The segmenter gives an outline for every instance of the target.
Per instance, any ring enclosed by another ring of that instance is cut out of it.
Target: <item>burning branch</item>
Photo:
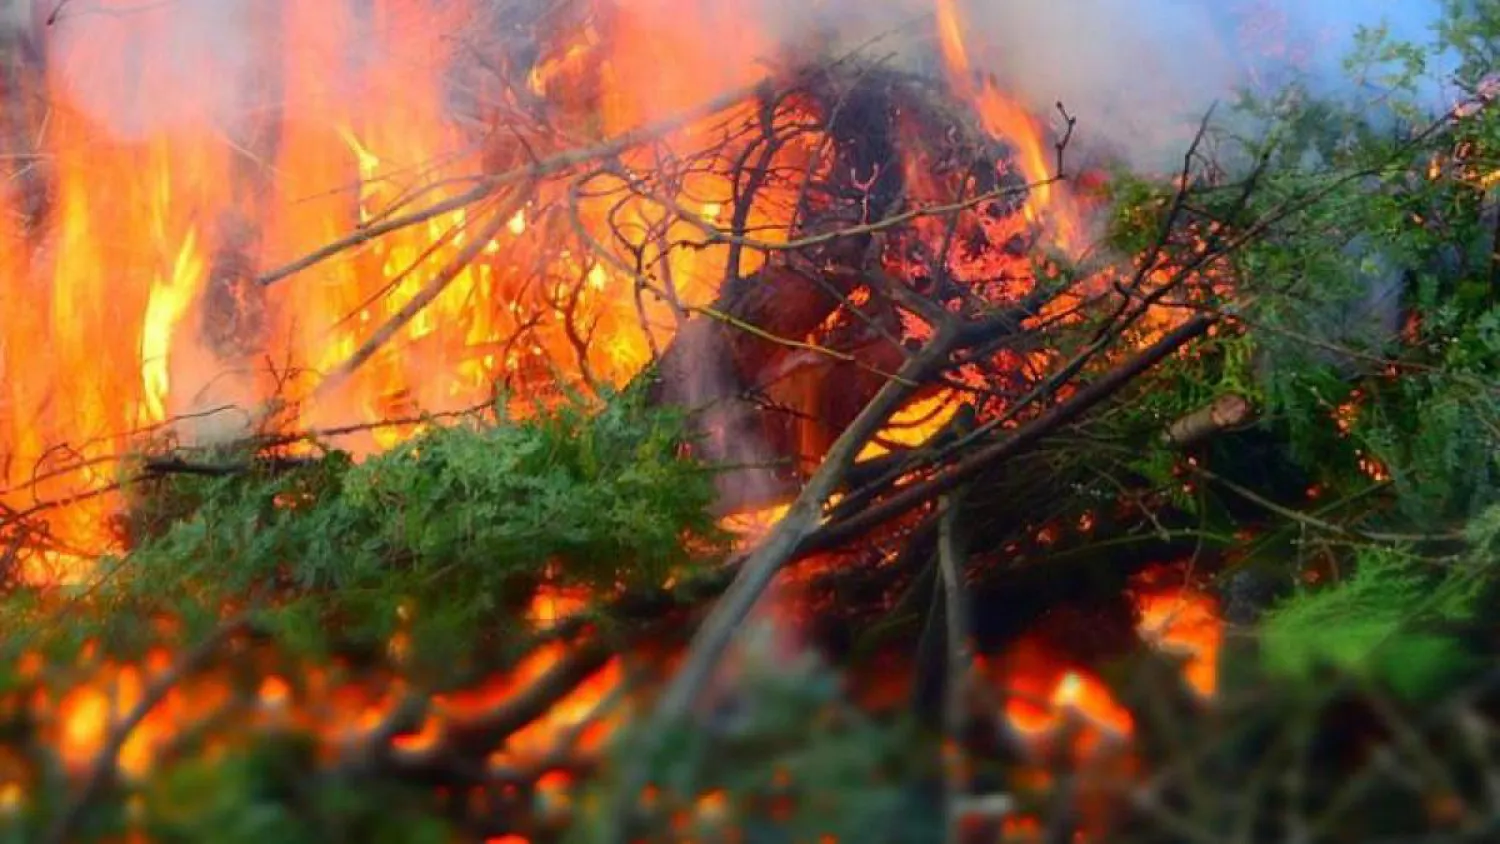
[[[248,628],[251,619],[250,615],[240,615],[222,624],[180,658],[173,666],[152,682],[133,709],[117,724],[112,726],[109,738],[88,769],[79,788],[59,814],[43,840],[51,844],[65,844],[83,820],[90,803],[107,784],[116,771],[119,755],[132,734],[178,685],[187,676],[202,669],[228,641]]]
[[[733,107],[770,83],[763,82],[746,89],[735,90],[716,97],[697,108],[626,133],[597,145],[567,151],[503,173],[483,178],[474,188],[416,212],[380,222],[335,241],[291,263],[261,275],[258,283],[268,286],[319,264],[342,253],[398,231],[422,224],[489,199],[501,189],[537,182],[591,162],[608,159],[702,119]]]
[[[834,547],[860,535],[871,528],[934,499],[1025,451],[1078,418],[1128,385],[1141,375],[1189,343],[1203,336],[1216,320],[1209,317],[1197,317],[1175,330],[1129,361],[1076,393],[1069,399],[1034,421],[1020,427],[1002,441],[976,450],[946,470],[930,479],[902,490],[855,516],[808,532],[800,552],[809,553]]]
[[[394,315],[377,329],[365,343],[347,360],[325,378],[318,390],[323,391],[335,391],[383,345],[389,341],[418,314],[434,301],[476,259],[527,200],[529,192],[524,186],[502,201],[491,213],[489,219],[465,246],[415,295]]]

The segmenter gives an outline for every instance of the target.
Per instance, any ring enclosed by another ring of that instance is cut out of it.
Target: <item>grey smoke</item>
[[[1059,100],[1080,118],[1080,144],[1108,148],[1136,166],[1156,168],[1172,160],[1208,105],[1231,96],[1236,87],[1272,87],[1297,72],[1332,86],[1341,78],[1339,63],[1356,26],[1389,22],[1398,35],[1420,39],[1436,12],[1437,0],[1033,0],[959,0],[969,26],[966,36],[977,64],[1040,113],[1050,114]],[[207,114],[226,121],[247,107],[245,94],[275,57],[251,41],[253,9],[287,0],[189,0],[146,4],[128,13],[102,14],[93,0],[70,0],[50,27],[38,24],[51,5],[40,0],[0,0],[0,27],[44,29],[54,65],[77,100],[114,131],[134,136]],[[694,6],[692,18],[732,26],[750,16],[775,43],[794,48],[809,42],[847,48],[884,34],[875,51],[893,51],[908,59],[932,45],[914,45],[911,35],[930,32],[935,0],[620,0],[634,16],[679,26],[685,6]],[[724,40],[725,61],[743,60],[737,37]],[[104,38],[116,48],[98,50]]]
[[[958,0],[968,26],[964,36],[976,65],[1041,115],[1054,115],[1058,101],[1079,119],[1079,146],[1106,150],[1133,165],[1153,170],[1173,166],[1206,110],[1217,101],[1232,100],[1238,88],[1271,92],[1296,77],[1323,92],[1338,93],[1351,85],[1342,65],[1357,27],[1387,24],[1398,37],[1424,42],[1438,10],[1436,0],[1036,0]],[[875,51],[892,49],[909,58],[923,50],[900,42],[916,33],[930,33],[935,0],[894,0],[880,4],[863,0],[754,0],[751,4],[784,40],[794,43],[815,31],[846,47],[885,34]],[[697,0],[745,7],[744,0]]]
[[[192,0],[188,2],[142,4],[138,9],[102,10],[91,0],[72,0],[43,23],[48,65],[72,101],[91,118],[120,137],[137,138],[205,118],[226,126],[242,107],[242,96],[257,72],[257,56],[250,38],[250,13],[257,0]]]

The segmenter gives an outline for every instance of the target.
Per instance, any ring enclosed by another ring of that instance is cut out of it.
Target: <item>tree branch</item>
[[[111,732],[106,743],[95,758],[73,799],[64,806],[43,839],[46,844],[67,844],[76,827],[82,822],[90,803],[112,777],[121,751],[134,731],[183,679],[203,666],[230,638],[248,628],[251,617],[245,613],[222,624],[205,639],[186,652],[175,664],[149,686],[136,706]]]

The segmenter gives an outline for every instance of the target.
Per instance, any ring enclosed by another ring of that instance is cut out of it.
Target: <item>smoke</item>
[[[1398,35],[1420,38],[1438,10],[1436,0],[1072,0],[958,0],[969,25],[965,35],[979,65],[1040,112],[1051,114],[1059,101],[1080,118],[1081,145],[1111,148],[1137,167],[1158,167],[1178,153],[1204,111],[1239,88],[1272,88],[1298,73],[1331,87],[1342,77],[1339,64],[1357,26],[1388,22]],[[0,0],[0,26],[46,28],[52,67],[75,101],[115,132],[133,137],[210,115],[222,124],[253,105],[246,98],[276,59],[253,35],[276,0],[192,0],[188,2],[141,3],[136,0],[65,0],[53,14],[56,0]],[[715,54],[731,64],[742,60],[741,52],[807,46],[846,48],[886,35],[876,48],[921,57],[924,45],[913,45],[912,33],[929,31],[935,0],[620,0],[635,19],[656,21],[664,31],[715,27],[735,37],[714,42]]]
[[[1059,102],[1079,119],[1078,140],[1086,146],[1107,145],[1124,154],[1133,164],[1150,167],[1169,149],[1179,149],[1191,136],[1193,123],[1215,98],[1231,90],[1236,81],[1235,60],[1221,28],[1207,5],[1169,0],[1052,0],[1019,0],[1015,2],[985,4],[972,10],[970,38],[975,42],[978,63],[995,74],[1004,89],[1046,114]]]
[[[322,103],[375,98],[361,72],[370,67],[450,58],[424,54],[419,35],[448,24],[454,0],[384,0],[376,21],[368,4],[351,0],[62,0],[0,0],[0,29],[9,14],[45,43],[47,67],[58,92],[102,129],[123,140],[140,140],[184,126],[218,126],[231,132],[290,102]],[[290,87],[282,85],[289,66],[317,67]],[[409,55],[399,53],[405,44],[416,44]],[[431,71],[425,68],[409,68],[414,74]],[[5,3],[20,4],[7,14]]]
[[[704,459],[725,468],[715,476],[718,493],[717,511],[724,514],[778,500],[787,490],[771,467],[775,456],[757,428],[758,409],[740,395],[744,389],[733,372],[731,353],[720,325],[703,319],[686,322],[673,340],[673,350],[663,365],[664,398],[694,414],[696,426],[703,439]]]
[[[72,102],[94,121],[121,138],[137,139],[186,124],[208,120],[224,126],[243,107],[242,99],[257,75],[256,56],[250,36],[254,31],[252,13],[257,0],[196,0],[189,2],[123,4],[109,0],[71,0],[61,5],[43,4],[47,59],[53,78]]]
[[[1397,35],[1419,38],[1437,13],[1438,0],[1135,0],[957,0],[969,25],[965,35],[977,64],[1040,113],[1054,115],[1058,101],[1079,118],[1078,148],[1107,150],[1135,166],[1153,169],[1171,165],[1206,110],[1215,102],[1232,98],[1237,88],[1272,89],[1297,73],[1333,89],[1343,79],[1340,64],[1357,26],[1389,22]],[[0,27],[19,24],[46,28],[50,62],[73,100],[117,134],[135,137],[209,116],[222,126],[256,105],[256,82],[270,75],[267,62],[280,60],[254,33],[284,0],[196,0],[143,4],[135,0],[64,0],[59,11],[37,0],[0,0]],[[915,33],[930,33],[935,0],[617,0],[636,20],[651,21],[663,33],[693,29],[693,40],[714,39],[711,29],[735,36],[713,40],[713,53],[687,56],[710,76],[716,63],[739,64],[780,49],[847,49],[876,40],[875,51],[893,51],[915,62],[932,61],[932,39],[910,38]],[[448,0],[413,0],[410,7],[441,6]]]
[[[1437,0],[1124,0],[958,0],[968,25],[964,36],[977,66],[1040,114],[1052,114],[1059,101],[1079,119],[1076,150],[1105,152],[1141,169],[1173,167],[1204,111],[1242,87],[1269,89],[1300,73],[1333,87],[1354,26],[1390,20],[1398,34],[1417,37],[1436,11]],[[345,30],[339,14],[361,5],[351,0],[259,0],[0,0],[0,29],[45,31],[48,71],[70,101],[106,130],[124,138],[147,138],[174,127],[212,124],[230,130],[270,102],[278,94],[265,88],[290,51],[340,54],[327,68],[355,67],[378,40]],[[937,0],[614,0],[628,10],[648,36],[672,35],[670,50],[653,37],[661,65],[690,64],[652,75],[660,86],[673,79],[715,83],[716,65],[741,65],[783,51],[894,53],[899,60],[937,73],[932,25]],[[318,77],[322,92],[284,91],[286,97],[354,96],[379,102],[382,98],[353,90],[351,79]],[[753,463],[752,442],[724,422],[721,449]],[[295,8],[302,23],[295,44],[274,43],[277,20]],[[425,14],[451,0],[394,0],[380,6],[400,9],[403,16]],[[326,9],[328,26],[309,25],[309,9]],[[652,99],[675,110],[678,98],[665,88]],[[699,384],[696,392],[714,394],[720,385]],[[383,25],[400,31],[404,21],[390,18]]]
[[[1039,114],[1056,116],[1057,102],[1080,120],[1075,138],[1080,148],[1106,150],[1136,167],[1154,170],[1174,166],[1208,108],[1233,99],[1242,88],[1270,93],[1295,78],[1326,94],[1349,91],[1351,84],[1341,65],[1358,27],[1388,24],[1394,36],[1421,41],[1439,12],[1436,0],[1011,0],[957,0],[968,25],[964,36],[978,68],[995,76],[1003,89],[1027,103]],[[874,5],[863,0],[758,0],[754,5],[783,43],[796,44],[815,32],[823,42],[850,48],[877,38],[873,51],[890,49],[911,60],[932,62],[932,17],[938,0],[907,0]],[[913,45],[912,33],[927,33],[926,44]]]

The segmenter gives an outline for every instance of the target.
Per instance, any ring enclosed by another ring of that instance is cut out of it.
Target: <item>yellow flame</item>
[[[158,279],[151,288],[144,318],[141,349],[142,379],[145,390],[144,401],[151,421],[161,421],[167,417],[167,400],[171,385],[169,372],[172,340],[178,324],[194,302],[204,270],[204,262],[198,253],[196,231],[190,229],[177,255],[170,278],[165,281]]]

